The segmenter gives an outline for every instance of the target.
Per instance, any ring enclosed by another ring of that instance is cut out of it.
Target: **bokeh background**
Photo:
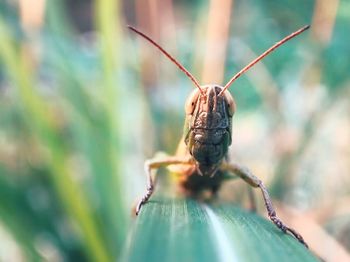
[[[311,24],[311,29],[289,42],[258,64],[233,84],[230,89],[237,103],[237,111],[233,121],[233,142],[230,158],[247,166],[266,183],[282,217],[301,232],[315,251],[338,261],[349,258],[350,246],[350,47],[349,42],[350,2],[346,0],[324,0],[236,1],[232,0],[184,1],[161,0],[107,1],[1,0],[0,6],[0,261],[63,260],[113,261],[122,253],[132,223],[131,208],[146,189],[142,163],[157,151],[174,152],[182,134],[185,99],[194,87],[185,75],[153,47],[127,29],[126,25],[131,24],[151,36],[189,69],[202,84],[215,83],[223,85],[240,69],[278,40],[306,24]],[[245,203],[239,181],[224,186],[220,194],[239,203]],[[259,194],[258,200],[260,213],[265,214]]]

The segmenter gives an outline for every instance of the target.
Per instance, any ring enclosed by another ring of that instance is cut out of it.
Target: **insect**
[[[302,236],[298,232],[284,224],[278,217],[267,190],[262,181],[251,173],[249,169],[241,165],[229,162],[225,159],[232,139],[232,118],[236,109],[235,101],[231,95],[227,90],[233,82],[258,62],[274,50],[296,36],[307,30],[311,26],[307,25],[292,33],[275,44],[246,66],[230,79],[225,86],[220,86],[216,84],[206,85],[201,86],[192,74],[172,56],[153,40],[149,37],[135,28],[130,26],[128,28],[144,38],[157,48],[176,65],[182,71],[183,71],[196,87],[187,100],[185,107],[186,116],[183,137],[174,156],[163,154],[156,157],[145,162],[145,170],[147,175],[148,181],[147,191],[136,207],[136,214],[138,215],[143,205],[146,204],[154,191],[156,178],[156,174],[152,178],[151,170],[163,167],[169,167],[180,175],[180,186],[190,195],[197,195],[203,190],[210,190],[214,193],[218,190],[222,182],[228,178],[239,177],[253,187],[261,190],[269,218],[275,225],[285,233],[289,233],[295,237],[299,242],[308,247]]]

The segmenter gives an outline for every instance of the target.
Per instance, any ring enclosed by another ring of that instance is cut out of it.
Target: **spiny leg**
[[[264,200],[265,206],[267,210],[270,220],[279,228],[284,232],[288,232],[292,234],[298,241],[308,248],[308,246],[301,235],[293,229],[287,226],[278,218],[270,197],[268,192],[262,181],[252,174],[248,168],[241,166],[237,164],[231,164],[223,163],[221,167],[220,166],[221,170],[232,172],[241,178],[246,182],[253,187],[259,187],[262,193]]]
[[[151,159],[145,161],[144,167],[147,177],[147,190],[146,192],[139,202],[136,207],[136,215],[138,215],[140,211],[142,206],[147,202],[153,193],[154,191],[156,179],[156,174],[158,173],[155,173],[155,178],[153,179],[152,177],[151,170],[175,164],[192,164],[191,160],[187,157],[183,157],[169,156],[163,153],[159,153],[157,154],[156,154],[155,158]]]

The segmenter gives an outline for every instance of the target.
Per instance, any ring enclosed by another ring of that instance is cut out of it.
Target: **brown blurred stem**
[[[208,18],[207,33],[205,41],[206,45],[206,49],[204,54],[204,58],[202,75],[201,79],[202,84],[207,84],[212,83],[223,84],[224,68],[225,64],[226,52],[229,35],[230,17],[232,9],[233,4],[234,0],[211,0],[210,3]]]

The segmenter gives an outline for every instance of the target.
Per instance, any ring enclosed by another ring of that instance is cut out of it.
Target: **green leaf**
[[[50,168],[52,172],[50,177],[56,189],[60,196],[61,200],[67,211],[74,220],[79,222],[79,226],[88,251],[89,251],[92,258],[98,261],[111,261],[111,259],[98,227],[98,223],[94,217],[92,207],[85,192],[73,178],[73,174],[71,169],[69,169],[69,153],[63,140],[62,132],[55,122],[55,117],[49,104],[45,99],[41,97],[35,86],[35,82],[30,72],[29,65],[25,60],[21,59],[21,54],[13,45],[13,38],[5,23],[0,18],[0,33],[2,36],[2,41],[0,41],[0,59],[3,59],[7,71],[18,93],[25,117],[33,132],[48,150],[49,154]]]
[[[269,221],[252,212],[245,211],[229,204],[204,204],[191,199],[176,199],[160,197],[153,197],[143,208],[140,214],[137,218],[123,257],[123,261],[319,261],[316,257],[306,248],[290,235],[284,233]]]

